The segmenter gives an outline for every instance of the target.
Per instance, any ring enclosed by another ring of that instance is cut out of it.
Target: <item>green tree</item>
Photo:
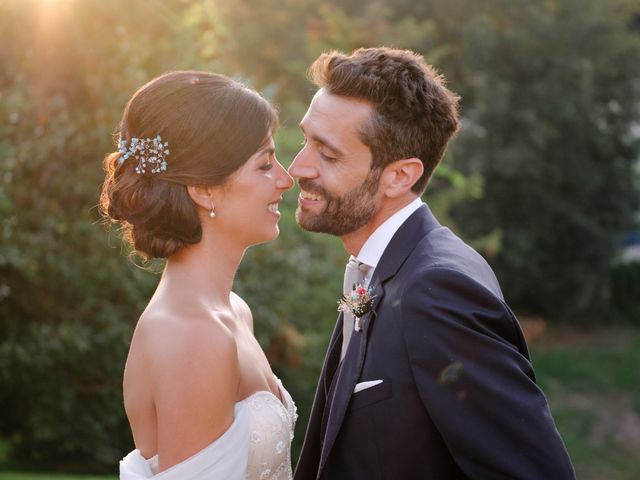
[[[510,299],[520,308],[558,318],[585,321],[600,318],[608,303],[610,287],[609,272],[619,235],[631,227],[640,203],[634,168],[638,161],[640,140],[631,127],[639,121],[640,35],[629,27],[638,10],[632,2],[566,1],[514,2],[495,0],[485,3],[460,29],[459,69],[471,104],[463,103],[467,126],[461,138],[460,168],[467,172],[479,171],[484,179],[484,197],[459,211],[459,219],[471,236],[486,234],[488,229],[499,227],[502,243],[493,261]]]
[[[12,446],[13,456],[31,462],[53,460],[60,463],[83,459],[112,464],[131,443],[122,407],[121,382],[123,364],[133,325],[156,279],[126,263],[117,236],[109,237],[98,223],[97,198],[102,177],[101,158],[114,148],[110,138],[127,97],[140,85],[164,70],[191,65],[189,37],[176,30],[169,2],[159,9],[149,3],[105,2],[89,0],[81,2],[0,2],[0,28],[10,40],[0,45],[0,152],[0,398],[0,433]]]

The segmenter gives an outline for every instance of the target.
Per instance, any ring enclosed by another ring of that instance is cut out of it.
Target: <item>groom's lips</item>
[[[308,200],[317,201],[321,200],[321,195],[309,191],[301,190],[300,196]]]
[[[299,197],[299,204],[302,206],[309,206],[316,205],[322,201],[323,197],[319,194],[303,190],[301,190]]]

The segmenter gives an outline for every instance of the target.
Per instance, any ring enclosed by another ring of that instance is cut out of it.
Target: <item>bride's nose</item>
[[[293,179],[282,165],[277,161],[278,175],[276,184],[277,188],[285,190],[290,190],[294,185],[294,181]]]

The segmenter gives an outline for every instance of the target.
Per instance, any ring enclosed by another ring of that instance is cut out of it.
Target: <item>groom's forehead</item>
[[[321,88],[314,96],[307,111],[300,124],[301,129],[307,134],[322,132],[336,134],[359,135],[360,129],[369,119],[373,110],[370,104],[363,100],[333,94]]]
[[[350,113],[353,117],[360,116],[368,116],[372,111],[372,105],[369,101],[355,97],[336,94],[324,88],[320,88],[314,95],[311,100],[308,112],[315,111],[329,115],[337,111],[344,114],[343,110]]]

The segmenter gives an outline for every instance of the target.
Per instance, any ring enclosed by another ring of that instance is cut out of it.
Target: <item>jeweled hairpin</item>
[[[155,174],[166,171],[167,167],[166,157],[170,154],[168,148],[168,142],[163,143],[160,134],[153,138],[132,138],[127,148],[127,140],[120,140],[118,144],[119,152],[121,155],[118,161],[121,166],[128,158],[133,157],[139,161],[135,169],[136,173],[141,174],[146,173],[147,166],[151,167],[150,172]]]

